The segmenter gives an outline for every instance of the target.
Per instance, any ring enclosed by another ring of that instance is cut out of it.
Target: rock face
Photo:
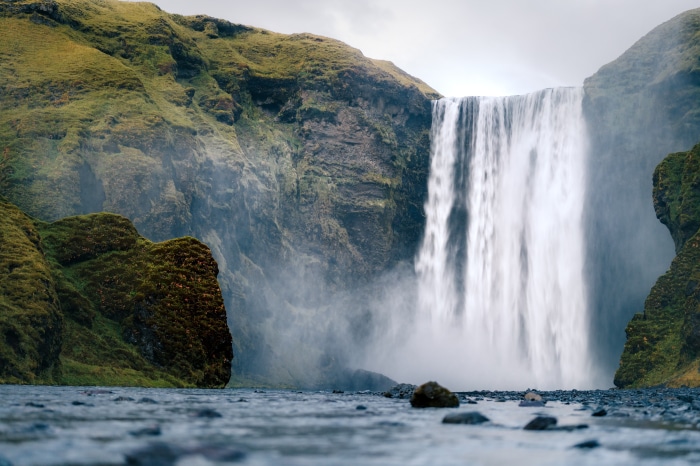
[[[74,0],[36,1],[0,2],[0,154],[0,191],[26,212],[45,221],[103,210],[124,214],[146,237],[158,241],[186,234],[208,243],[221,269],[220,279],[234,339],[234,383],[323,384],[325,375],[344,365],[345,351],[338,348],[340,339],[332,336],[322,342],[308,331],[323,327],[325,334],[362,338],[369,312],[361,306],[339,307],[336,295],[370,284],[375,275],[412,256],[423,229],[422,209],[429,163],[430,101],[437,93],[387,62],[372,60],[338,41],[308,34],[282,35],[202,16],[184,17],[165,13],[152,4],[111,1]]]
[[[590,158],[587,176],[589,189],[586,202],[587,246],[590,259],[587,269],[590,287],[589,305],[594,309],[592,347],[599,349],[598,360],[604,363],[606,372],[613,373],[624,342],[622,330],[633,314],[641,310],[646,296],[655,280],[666,270],[673,256],[673,246],[665,230],[656,219],[650,203],[652,174],[656,166],[667,153],[687,150],[697,143],[700,135],[700,69],[697,64],[700,53],[700,9],[689,11],[659,26],[635,44],[617,60],[603,67],[585,82],[584,112],[591,137]]]
[[[35,222],[9,203],[1,201],[0,230],[2,237],[0,284],[3,288],[0,320],[4,341],[0,340],[0,381],[22,383],[58,383],[78,385],[139,385],[221,387],[229,381],[232,348],[222,296],[216,277],[218,269],[209,249],[194,238],[182,238],[154,244],[139,235],[130,220],[114,214],[94,214],[63,219],[52,223]]]
[[[659,220],[667,226],[675,242],[677,254],[668,271],[658,279],[646,301],[643,312],[635,315],[626,328],[627,339],[615,379],[615,384],[620,387],[635,387],[665,384],[671,386],[700,386],[700,264],[700,238],[697,233],[700,226],[700,145],[696,145],[691,151],[671,154],[659,165],[654,173],[654,206]]]

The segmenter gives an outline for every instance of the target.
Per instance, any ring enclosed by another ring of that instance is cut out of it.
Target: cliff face
[[[4,341],[0,340],[0,382],[31,383],[57,383],[79,385],[143,385],[221,387],[229,381],[232,355],[231,339],[220,289],[216,277],[218,270],[208,248],[193,238],[183,238],[154,244],[139,235],[128,219],[112,214],[97,214],[66,218],[53,223],[36,222],[10,204],[0,200],[2,243],[0,277],[3,298],[0,316]]]
[[[430,100],[438,94],[388,63],[369,59],[341,42],[308,34],[282,35],[206,17],[185,17],[167,14],[152,4],[85,0],[27,1],[0,1],[0,191],[29,214],[45,220],[105,210],[125,215],[152,241],[190,234],[209,245],[221,268],[220,280],[234,337],[234,378],[297,385],[310,379],[305,367],[326,360],[326,367],[342,365],[338,355],[303,331],[343,323],[342,333],[354,334],[367,319],[366,310],[339,311],[334,296],[370,282],[373,276],[412,256],[422,230],[422,207],[429,161]],[[280,341],[303,341],[302,348],[280,346]],[[304,330],[292,337],[289,329]]]
[[[618,59],[602,68],[585,82],[584,112],[589,128],[591,144],[588,171],[588,197],[585,202],[589,260],[587,271],[590,293],[589,301],[594,311],[592,325],[595,329],[592,346],[600,351],[597,357],[612,375],[624,342],[622,330],[630,318],[643,307],[644,299],[655,280],[666,270],[673,256],[673,245],[666,230],[657,222],[650,202],[652,173],[665,154],[686,150],[698,142],[700,131],[700,10],[691,10],[659,26],[639,41]]]
[[[615,384],[620,387],[633,387],[665,384],[671,386],[700,386],[700,278],[700,145],[696,145],[691,151],[676,153],[667,156],[654,172],[654,205],[658,219],[667,226],[676,245],[677,254],[668,271],[658,279],[645,303],[643,312],[635,315],[626,328],[627,340],[615,378]]]

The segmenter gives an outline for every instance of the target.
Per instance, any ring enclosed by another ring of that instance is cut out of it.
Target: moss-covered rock
[[[170,15],[152,4],[104,0],[19,0],[0,4],[0,191],[27,213],[46,221],[103,210],[125,215],[145,237],[157,241],[189,234],[209,244],[221,269],[220,280],[233,333],[236,376],[261,383],[297,384],[303,376],[295,364],[323,357],[324,349],[313,346],[317,338],[301,339],[308,348],[292,351],[279,346],[291,324],[297,328],[339,312],[329,296],[365,285],[378,274],[411,257],[421,236],[429,156],[430,100],[439,94],[387,62],[369,59],[359,51],[332,39],[306,34],[284,35],[203,16]],[[346,319],[366,322],[366,310],[358,309]],[[74,296],[68,286],[60,291]]]
[[[658,217],[669,229],[676,244],[677,254],[668,271],[658,279],[645,303],[643,312],[634,316],[626,328],[627,340],[615,378],[615,384],[620,387],[638,387],[664,384],[670,386],[700,386],[700,255],[700,162],[700,145],[696,145],[691,151],[671,154],[658,166],[654,174],[654,205]]]
[[[63,338],[63,319],[55,286],[50,267],[42,252],[39,233],[31,218],[0,198],[0,383],[29,383],[57,381],[60,371],[59,357]]]
[[[225,310],[217,279],[218,268],[208,248],[193,238],[182,238],[154,244],[139,235],[130,220],[114,214],[95,214],[67,218],[51,223],[35,221],[7,202],[0,200],[0,235],[2,239],[0,262],[0,383],[55,383],[77,385],[126,385],[222,387],[229,381],[232,356],[231,336],[227,326]]]

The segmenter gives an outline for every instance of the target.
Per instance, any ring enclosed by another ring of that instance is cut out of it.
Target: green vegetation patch
[[[207,247],[193,238],[184,238],[155,244],[138,235],[130,221],[118,215],[101,213],[67,218],[50,224],[42,223],[40,229],[48,256],[53,266],[62,309],[67,319],[63,354],[64,368],[63,382],[69,383],[103,378],[101,383],[123,385],[135,380],[151,380],[157,387],[166,383],[172,386],[224,386],[230,377],[231,339],[226,322],[226,314],[217,280],[218,268]]]
[[[41,251],[39,234],[31,219],[15,207],[0,198],[0,382],[7,383],[31,382],[35,383],[52,382],[60,372],[59,355],[61,349],[63,320],[50,268]]]
[[[700,376],[693,376],[693,368],[697,368],[700,357],[700,231],[700,145],[696,145],[690,152],[670,154],[657,168],[654,175],[654,202],[657,215],[662,222],[668,226],[675,241],[678,252],[668,272],[658,279],[645,303],[644,312],[634,316],[626,329],[627,339],[615,379],[615,384],[620,387],[633,387],[687,384],[700,385]]]

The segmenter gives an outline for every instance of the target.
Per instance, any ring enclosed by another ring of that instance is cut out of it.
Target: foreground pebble
[[[487,422],[489,422],[489,419],[480,413],[473,411],[474,412],[451,413],[447,415],[443,418],[442,423],[449,424],[460,424],[475,425]]]

